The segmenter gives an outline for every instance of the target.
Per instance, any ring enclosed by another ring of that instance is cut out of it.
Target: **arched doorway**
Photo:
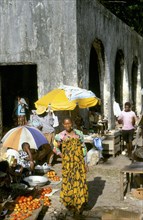
[[[138,70],[138,60],[136,56],[133,61],[131,73],[131,92],[132,108],[135,112],[136,110],[136,106],[137,102],[136,104],[137,98],[137,86]]]
[[[97,97],[101,98],[99,97],[101,97],[100,88],[100,67],[98,59],[98,55],[94,47],[92,46],[90,54],[90,59],[89,74],[89,89],[95,93]]]
[[[95,39],[92,45],[90,53],[89,71],[89,89],[95,93],[97,97],[102,99],[103,97],[103,90],[104,84],[103,80],[104,76],[104,48],[102,43],[99,39]],[[96,111],[103,112],[102,106],[95,106],[94,108]]]
[[[115,100],[118,104],[119,102],[119,104],[122,109],[123,105],[123,84],[124,68],[124,55],[122,50],[118,50],[116,55],[115,64],[115,84],[114,82],[115,87],[114,92]]]

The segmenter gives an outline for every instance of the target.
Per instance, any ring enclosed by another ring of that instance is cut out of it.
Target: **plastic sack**
[[[92,166],[97,164],[100,158],[99,151],[98,151],[93,147],[92,149],[87,152],[87,162],[89,166]]]
[[[49,169],[50,167],[51,166],[47,166],[49,165],[45,162],[42,166],[43,169]]]
[[[54,121],[53,127],[58,127],[59,125],[58,117],[53,113],[53,117]]]
[[[104,150],[103,149],[102,145],[102,141],[101,138],[94,138],[93,141],[95,147],[100,151]]]
[[[137,148],[134,153],[135,156],[141,159],[143,159],[143,147],[137,147]]]

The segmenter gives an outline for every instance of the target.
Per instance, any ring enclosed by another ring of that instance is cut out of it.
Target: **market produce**
[[[48,206],[48,208],[51,204],[51,199],[50,201],[49,197],[44,197],[43,202],[44,200],[44,206]]]
[[[51,170],[47,172],[47,177],[49,177],[50,178],[55,176],[56,174],[57,173],[53,170]]]
[[[43,200],[44,204],[44,206],[50,206],[51,204],[51,200],[49,199],[50,198],[44,195],[49,194],[52,192],[52,188],[50,187],[46,187],[48,188],[43,188],[41,193],[40,200]]]
[[[34,198],[34,200],[32,196],[25,197],[27,196],[21,196],[16,199],[16,203],[14,208],[14,212],[10,215],[10,220],[23,220],[32,215],[32,211],[36,209],[40,208],[41,204],[40,199],[38,198]]]
[[[51,177],[50,180],[53,181],[60,181],[60,177],[58,176],[53,176],[55,177]]]
[[[52,188],[50,187],[46,187],[48,188],[43,188],[41,194],[43,196],[46,194],[48,194],[52,192]]]
[[[49,180],[54,181],[60,181],[60,177],[56,175],[56,172],[54,171],[49,171],[48,170],[47,175],[49,179]]]

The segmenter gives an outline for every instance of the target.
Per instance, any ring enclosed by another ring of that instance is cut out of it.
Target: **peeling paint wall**
[[[114,98],[114,92],[115,64],[116,54],[118,50],[123,50],[125,62],[124,77],[124,89],[126,86],[126,91],[124,91],[124,99],[130,97],[131,91],[131,71],[133,60],[135,56],[138,58],[139,68],[139,74],[142,74],[143,70],[142,64],[143,58],[142,46],[143,48],[142,38],[116,17],[95,0],[9,0],[4,0],[0,2],[0,28],[1,32],[0,37],[0,65],[15,64],[37,64],[38,88],[38,95],[40,97],[50,90],[58,86],[62,83],[76,86],[78,84],[84,88],[88,88],[89,78],[89,63],[91,46],[96,39],[100,40],[102,42],[104,49],[104,64],[100,53],[101,83],[101,92],[104,115],[108,117],[110,129],[114,126],[114,119],[112,106]],[[138,99],[141,99],[140,90],[139,86],[143,86],[139,81],[143,77],[141,75],[137,78],[138,82],[137,95]],[[138,101],[138,105],[141,105],[141,101]]]
[[[77,62],[76,27],[76,2],[73,0],[68,1],[66,0],[25,0],[27,1],[19,0],[4,0],[0,2],[0,28],[1,32],[0,37],[0,64],[13,64],[23,63],[21,64],[32,63],[37,64],[39,98],[41,96],[51,89],[58,86],[62,83],[68,84],[77,85]]]
[[[79,80],[83,82],[83,87],[88,88],[88,77],[90,57],[90,53],[91,47],[95,39],[97,39],[101,41],[104,47],[104,69],[102,68],[101,76],[104,76],[103,83],[104,87],[102,92],[101,90],[102,99],[104,107],[104,116],[108,117],[109,123],[109,128],[113,128],[114,126],[113,104],[114,98],[114,92],[115,64],[116,54],[118,50],[122,50],[124,54],[124,61],[126,65],[124,67],[124,73],[126,74],[126,78],[124,75],[124,89],[126,85],[127,87],[123,94],[124,94],[123,100],[125,101],[125,97],[131,99],[130,95],[131,93],[131,72],[133,60],[136,55],[139,61],[140,71],[140,75],[143,71],[142,63],[143,61],[143,52],[142,50],[143,46],[143,42],[142,38],[134,31],[133,31],[125,24],[104,7],[96,0],[77,0],[77,29],[78,61],[78,74]],[[140,105],[136,108],[141,108],[141,98],[141,94],[137,94],[138,99],[140,99],[137,104]],[[140,83],[140,89],[138,84],[137,92],[140,93],[142,85]],[[139,76],[138,79],[143,77]]]

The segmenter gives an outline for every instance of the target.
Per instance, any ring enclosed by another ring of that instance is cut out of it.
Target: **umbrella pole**
[[[69,115],[71,119],[71,111],[69,111]]]

